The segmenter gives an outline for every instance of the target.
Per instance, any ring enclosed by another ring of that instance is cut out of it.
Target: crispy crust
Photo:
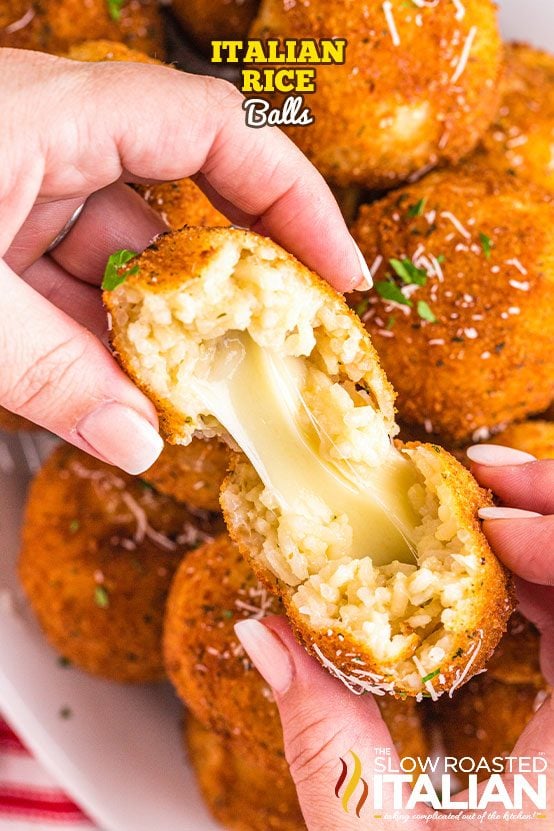
[[[412,308],[400,307],[374,293],[354,296],[351,302],[359,311],[379,353],[385,370],[398,393],[397,406],[402,422],[424,425],[441,436],[443,441],[457,443],[478,439],[514,420],[545,409],[554,397],[554,351],[552,347],[552,311],[554,307],[554,246],[551,230],[554,224],[554,205],[548,193],[474,162],[451,170],[437,172],[372,204],[363,206],[352,232],[369,264],[382,257],[375,275],[376,284],[387,279],[393,258],[442,257],[439,276],[425,260],[417,260],[427,277],[426,285],[410,287]],[[438,320],[429,324],[418,315],[417,302],[426,302]],[[481,233],[492,241],[488,258]]]
[[[456,161],[472,150],[489,124],[497,106],[502,52],[494,3],[489,0],[464,0],[465,14],[462,21],[457,20],[455,3],[440,3],[431,8],[415,8],[410,4],[394,3],[393,17],[400,41],[395,45],[381,0],[371,0],[361,5],[353,0],[319,0],[309,3],[284,3],[280,0],[263,0],[249,36],[265,38],[347,38],[345,65],[317,65],[317,90],[304,98],[316,121],[309,126],[284,127],[287,132],[325,177],[339,185],[360,184],[370,188],[387,189],[439,163]],[[471,45],[470,58],[460,78],[453,82],[455,64],[468,41]],[[273,103],[281,103],[282,97],[270,96]],[[355,106],[345,104],[345,89],[349,99]]]
[[[477,517],[478,508],[493,504],[489,494],[481,489],[466,469],[442,448],[432,444],[433,451],[440,457],[442,479],[449,483],[456,498],[456,513],[457,527],[464,528],[471,534],[473,549],[480,559],[481,567],[474,586],[474,601],[471,614],[460,622],[449,664],[441,668],[441,675],[433,680],[434,692],[439,695],[460,684],[458,679],[462,676],[464,684],[484,667],[505,630],[510,615],[515,607],[515,596],[511,578],[492,552],[481,530]],[[394,695],[414,694],[398,685],[389,667],[374,659],[362,643],[355,639],[339,623],[330,628],[318,629],[311,626],[291,601],[296,590],[277,579],[260,564],[250,536],[238,517],[226,510],[225,494],[227,489],[241,487],[237,470],[244,457],[237,454],[231,460],[229,475],[223,485],[221,502],[227,527],[231,536],[244,556],[248,558],[257,577],[280,596],[297,637],[309,652],[322,660],[329,670],[336,673],[348,685],[356,687],[356,678],[362,680],[366,672],[374,673],[378,678],[375,683],[376,692],[392,683]],[[424,447],[415,441],[404,445],[406,450]]]
[[[200,789],[210,811],[225,827],[235,831],[303,831],[306,827],[303,821],[294,785],[285,759],[266,751],[261,755],[253,754],[241,741],[240,737],[233,739],[213,733],[190,715],[186,719],[184,736],[189,758],[197,776]]]
[[[261,588],[248,564],[225,533],[189,555],[177,571],[168,599],[164,628],[164,656],[167,673],[184,703],[201,722],[222,733],[239,737],[242,742],[284,757],[282,733],[278,712],[269,688],[245,654],[234,632],[234,623],[252,616],[252,609],[260,608],[260,614],[277,614],[283,611],[279,600]]]
[[[125,371],[155,404],[159,416],[161,430],[170,443],[183,443],[183,416],[175,408],[169,399],[160,397],[143,379],[140,366],[127,351],[124,333],[118,331],[117,316],[120,295],[128,288],[163,294],[169,290],[182,289],[202,278],[202,272],[212,261],[218,249],[232,236],[240,244],[254,251],[267,248],[275,254],[275,263],[287,263],[294,267],[299,285],[316,289],[330,307],[343,315],[347,315],[354,330],[363,330],[358,316],[349,309],[342,298],[324,281],[276,244],[251,232],[233,228],[204,228],[187,226],[181,230],[161,236],[140,255],[121,268],[119,273],[126,276],[123,286],[111,292],[104,292],[103,301],[112,318],[111,344],[117,359]],[[360,343],[360,354],[371,363],[371,368],[361,380],[378,389],[379,405],[386,423],[394,430],[394,391],[381,369],[376,351],[368,338],[364,337]]]
[[[227,218],[216,209],[193,181],[187,178],[180,180],[136,187],[138,191],[149,205],[157,212],[172,230],[180,230],[184,225],[211,227],[223,227],[230,224]]]
[[[78,44],[72,45],[68,51],[67,56],[70,59],[86,62],[93,62],[97,61],[108,62],[133,62],[163,65],[163,62],[146,54],[138,49],[132,49],[123,43],[104,39],[88,40]]]
[[[554,421],[531,420],[511,425],[492,439],[492,443],[512,447],[531,454],[538,459],[554,459]]]
[[[25,516],[19,566],[19,576],[28,599],[48,640],[65,658],[90,673],[115,680],[141,682],[165,678],[161,646],[163,616],[166,598],[174,572],[188,550],[221,530],[221,521],[213,515],[198,514],[145,486],[140,479],[128,475],[65,444],[53,452],[31,485]],[[147,535],[140,541],[138,515],[142,512],[152,530],[165,538],[159,542]],[[97,598],[98,587],[106,594]]]
[[[142,475],[142,479],[150,483],[160,492],[173,497],[176,501],[189,504],[201,509],[215,512],[219,511],[219,492],[227,470],[230,451],[225,444],[214,439],[204,440],[199,438],[194,440],[187,446],[166,444],[160,456],[151,468]]]
[[[0,47],[6,47],[30,49],[64,55],[71,45],[87,40],[104,39],[121,42],[133,49],[159,56],[164,54],[162,23],[156,0],[126,0],[122,5],[119,20],[111,18],[107,0],[89,0],[85,3],[80,0],[33,0],[32,4],[25,0],[8,0],[7,7],[0,10]],[[26,24],[10,32],[8,26],[27,20]]]
[[[501,84],[501,104],[492,125],[482,138],[481,150],[486,156],[486,163],[497,170],[511,173],[554,191],[554,172],[552,166],[552,144],[554,137],[554,103],[552,92],[554,81],[554,56],[523,43],[512,43],[505,46],[504,63],[504,72]]]

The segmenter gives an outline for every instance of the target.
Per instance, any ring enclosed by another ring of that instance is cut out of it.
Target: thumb
[[[236,623],[235,630],[244,648],[260,673],[273,690],[282,723],[286,757],[296,786],[301,807],[309,831],[360,831],[360,818],[366,820],[364,827],[374,828],[374,815],[378,814],[379,797],[375,790],[376,759],[390,758],[394,767],[398,770],[398,760],[390,735],[372,695],[357,696],[326,672],[295,640],[285,619],[281,617],[268,617],[263,622],[249,619]]]

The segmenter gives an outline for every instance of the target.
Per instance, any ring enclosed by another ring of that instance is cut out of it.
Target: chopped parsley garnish
[[[488,259],[490,258],[493,245],[491,238],[483,232],[480,232],[479,237],[482,248],[486,258]]]
[[[394,282],[387,280],[380,281],[375,284],[375,289],[379,296],[385,299],[404,305],[411,307],[413,306],[412,302],[403,295],[399,287]]]
[[[425,205],[427,199],[423,198],[416,203],[409,206],[408,211],[408,217],[417,217],[422,215]]]
[[[155,490],[153,486],[147,481],[141,478],[139,478],[139,482],[142,487],[145,491],[153,491]]]
[[[59,713],[59,717],[65,720],[69,719],[73,715],[72,711],[70,707],[65,705],[60,708]]]
[[[444,254],[440,254],[440,255],[436,257],[438,263],[440,264],[444,263],[445,259],[446,259]]]
[[[96,605],[100,608],[105,609],[109,607],[110,603],[109,599],[109,595],[105,587],[101,585],[96,585],[94,593],[94,598]]]
[[[71,666],[72,665],[70,660],[64,656],[59,656],[57,660],[58,665],[63,668],[66,668]]]
[[[394,315],[390,315],[387,321],[386,327],[386,330],[390,330],[394,327],[395,321],[396,319]]]
[[[427,275],[426,271],[415,266],[411,260],[407,259],[400,260],[396,259],[390,259],[389,262],[395,273],[408,285],[414,284],[422,286],[426,284],[427,279]]]
[[[69,527],[69,529],[70,533],[74,534],[78,531],[80,527],[80,523],[78,519],[74,519],[70,522]]]
[[[112,20],[116,21],[116,22],[120,20],[122,7],[125,1],[126,0],[106,0],[109,14]]]
[[[430,681],[440,674],[440,669],[436,669],[436,670],[430,673],[421,679],[422,683],[426,683]]]
[[[419,316],[424,320],[430,323],[434,323],[437,319],[429,306],[426,301],[419,300],[417,304],[417,311]]]
[[[233,616],[233,611],[229,609],[224,609],[222,612],[222,617],[227,620],[232,618]]]
[[[139,268],[137,264],[124,275],[119,275],[119,269],[136,256],[137,252],[125,249],[122,249],[109,256],[102,283],[102,289],[106,291],[112,291],[125,281],[126,277],[138,273]]]

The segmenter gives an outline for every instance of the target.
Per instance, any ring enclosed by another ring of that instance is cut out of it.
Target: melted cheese
[[[362,481],[350,465],[322,457],[320,429],[314,415],[309,412],[301,394],[305,365],[302,359],[281,357],[274,352],[260,347],[245,332],[230,332],[219,342],[216,353],[209,354],[207,371],[203,380],[197,377],[192,381],[193,391],[201,400],[205,408],[215,416],[245,453],[266,487],[272,490],[283,510],[294,511],[300,493],[306,492],[316,495],[337,515],[347,515],[353,534],[351,555],[355,557],[370,556],[376,566],[395,560],[414,562],[412,534],[417,521],[406,493],[416,479],[413,465],[391,445],[387,460]]]

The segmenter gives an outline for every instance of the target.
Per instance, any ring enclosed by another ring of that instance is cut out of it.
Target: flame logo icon
[[[363,784],[362,792],[355,808],[355,814],[359,819],[360,813],[367,799],[369,791],[368,784],[362,776],[362,765],[360,759],[354,751],[350,750],[349,752],[354,762],[354,767],[350,776],[347,781],[348,771],[348,766],[344,759],[340,756],[341,767],[341,771],[335,786],[335,796],[341,800],[342,807],[347,814],[349,810],[349,803],[360,782]],[[341,790],[344,784],[344,789],[341,797]]]

